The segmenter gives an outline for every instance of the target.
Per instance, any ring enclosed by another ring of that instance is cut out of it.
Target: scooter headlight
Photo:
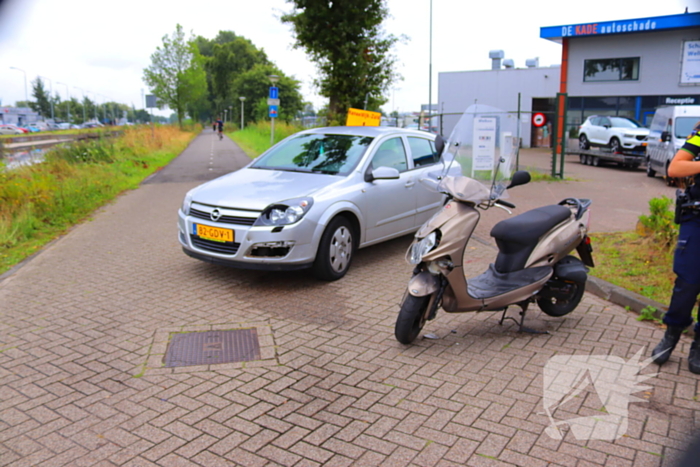
[[[423,256],[433,250],[437,245],[438,239],[436,231],[433,231],[423,239],[412,245],[409,251],[408,260],[409,264],[419,264],[422,260]]]

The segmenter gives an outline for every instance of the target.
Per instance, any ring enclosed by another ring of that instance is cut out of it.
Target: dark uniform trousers
[[[700,216],[695,216],[681,222],[678,241],[674,255],[673,271],[677,276],[673,290],[671,301],[663,320],[666,325],[671,326],[687,327],[693,323],[692,312],[700,292]],[[700,335],[700,318],[694,328],[696,335]]]

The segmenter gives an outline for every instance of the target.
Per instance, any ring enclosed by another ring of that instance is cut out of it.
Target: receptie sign
[[[350,108],[347,115],[346,126],[379,126],[381,122],[381,113],[377,112],[368,111],[359,109]]]

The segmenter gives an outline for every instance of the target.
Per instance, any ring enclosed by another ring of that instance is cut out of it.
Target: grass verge
[[[651,237],[644,236],[634,232],[598,233],[590,234],[594,250],[593,254],[596,267],[590,270],[590,274],[613,284],[634,292],[663,304],[669,303],[675,277],[672,269],[673,257],[673,249],[661,245]]]
[[[153,130],[147,127],[126,128],[123,135],[117,138],[107,138],[77,143],[55,149],[47,154],[45,162],[12,170],[4,170],[0,166],[0,275],[90,215],[96,209],[110,201],[125,190],[136,188],[144,178],[166,165],[183,150],[195,135],[171,126],[158,126]]]
[[[257,157],[272,146],[270,143],[271,133],[270,122],[258,122],[247,126],[244,130],[231,132],[226,132],[227,136],[231,137],[247,155],[253,159]],[[281,122],[276,122],[275,127],[274,142],[276,143],[289,136],[297,132],[302,130],[302,128]]]

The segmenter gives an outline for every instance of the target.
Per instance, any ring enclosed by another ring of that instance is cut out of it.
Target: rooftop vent
[[[489,52],[489,56],[492,60],[492,70],[496,70],[501,68],[501,62],[504,57],[504,51],[502,50],[493,50]]]
[[[510,69],[514,68],[514,63],[513,59],[507,59],[503,60],[503,65],[506,69]]]
[[[529,68],[535,68],[539,67],[539,58],[537,57],[535,58],[526,60],[526,66]]]

